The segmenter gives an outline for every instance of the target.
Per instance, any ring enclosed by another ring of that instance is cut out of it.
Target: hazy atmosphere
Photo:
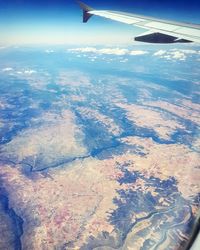
[[[126,25],[109,21],[97,17],[93,17],[93,21],[88,23],[88,25],[82,25],[81,11],[76,1],[70,0],[46,0],[42,1],[20,0],[7,0],[9,1],[0,0],[0,44],[6,45],[15,44],[73,44],[124,44],[131,43],[134,35],[140,33],[141,29]],[[137,0],[113,1],[97,1],[85,0],[86,3],[97,9],[108,9],[133,12],[157,17],[188,22],[200,23],[199,10],[200,6],[200,2],[196,0],[187,1],[182,0],[172,1],[173,0],[163,1],[154,0],[150,1],[146,0],[141,1]]]

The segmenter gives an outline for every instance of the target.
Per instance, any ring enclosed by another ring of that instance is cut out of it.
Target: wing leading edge
[[[135,41],[145,42],[150,43],[182,43],[195,42],[200,43],[200,25],[176,22],[149,17],[121,12],[104,10],[95,10],[86,5],[78,0],[78,2],[83,11],[83,22],[85,23],[94,15],[102,17],[120,22],[127,24],[136,26],[148,30],[139,36],[135,37]]]

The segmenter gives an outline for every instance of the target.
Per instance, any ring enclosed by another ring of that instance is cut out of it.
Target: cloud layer
[[[153,54],[154,56],[168,60],[175,60],[184,61],[186,60],[188,56],[195,55],[200,55],[200,51],[191,49],[171,49],[169,50],[159,50]]]
[[[155,57],[161,58],[166,60],[177,61],[185,61],[188,57],[193,56],[200,56],[200,50],[196,49],[181,49],[177,48],[171,49],[161,49],[156,51],[140,50],[133,50],[125,48],[117,48],[119,47],[113,48],[106,48],[87,47],[83,47],[79,48],[75,48],[69,49],[66,51],[77,54],[78,57],[82,54],[88,54],[105,55],[126,56],[139,56],[147,54],[149,54]]]
[[[83,48],[78,48],[68,49],[69,52],[76,53],[91,53],[107,55],[115,55],[119,56],[128,55],[134,56],[147,54],[149,53],[148,51],[140,50],[132,50],[120,48],[108,48],[98,49],[94,47],[87,47]]]

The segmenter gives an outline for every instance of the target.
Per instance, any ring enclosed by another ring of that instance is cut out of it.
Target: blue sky
[[[99,17],[94,17],[92,21],[87,24],[82,24],[81,12],[75,1],[71,0],[6,0],[0,0],[0,44],[6,45],[13,44],[94,44],[118,44],[131,43],[134,35],[139,34],[141,30],[128,25],[118,23],[102,19]],[[166,1],[156,0],[122,0],[108,1],[99,0],[95,1],[87,0],[86,3],[97,9],[106,9],[126,11],[141,14],[162,18],[189,22],[200,23],[200,19],[199,15],[200,9],[200,1],[190,0],[170,0]]]

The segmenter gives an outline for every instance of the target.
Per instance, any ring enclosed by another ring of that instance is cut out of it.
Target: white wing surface
[[[152,43],[180,43],[195,42],[200,43],[200,25],[194,24],[176,22],[149,17],[121,12],[104,10],[95,10],[86,5],[79,1],[79,4],[83,10],[83,22],[86,22],[94,15],[102,17],[120,22],[127,24],[136,26],[142,28],[147,31],[134,39],[137,41]]]

